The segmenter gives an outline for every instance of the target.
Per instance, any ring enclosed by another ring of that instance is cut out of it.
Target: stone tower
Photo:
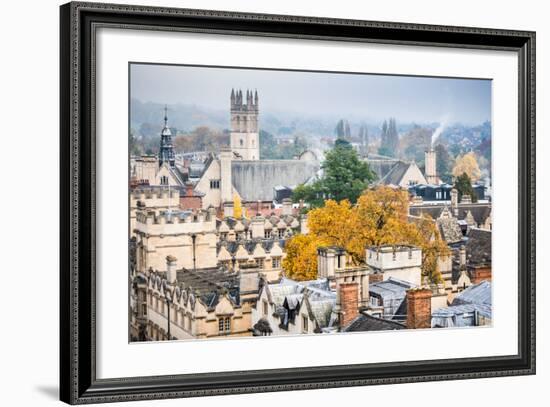
[[[231,126],[230,143],[232,152],[238,157],[244,160],[259,160],[259,131],[258,118],[259,112],[258,97],[258,93],[247,90],[245,95],[246,99],[243,99],[243,95],[242,90],[231,90]]]
[[[161,166],[164,162],[168,163],[171,167],[175,167],[175,156],[172,141],[172,137],[171,132],[167,124],[167,108],[165,105],[164,126],[161,132],[161,138],[159,152],[159,166]]]

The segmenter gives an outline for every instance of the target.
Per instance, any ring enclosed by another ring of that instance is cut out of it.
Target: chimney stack
[[[341,329],[347,326],[354,319],[358,316],[358,302],[359,290],[357,282],[349,282],[345,283],[339,283],[340,301],[340,308],[341,312],[340,321],[340,327]]]
[[[292,200],[289,198],[284,198],[282,201],[282,214],[283,216],[292,215]]]
[[[454,217],[458,217],[458,191],[456,188],[452,188],[450,192],[451,198],[451,207],[452,213]]]
[[[193,191],[194,187],[192,182],[186,182],[185,187],[185,193],[187,197],[192,197],[193,195]]]
[[[220,168],[220,173],[221,177],[220,181],[221,197],[222,204],[233,201],[232,190],[232,168],[231,163],[233,154],[230,148],[222,148],[219,154]]]
[[[426,180],[428,184],[437,184],[436,160],[436,152],[431,148],[425,152],[425,170]]]
[[[171,284],[175,283],[176,281],[176,276],[177,258],[169,254],[166,258],[167,277],[167,281]]]
[[[461,245],[459,249],[459,258],[461,270],[463,268],[465,268],[466,264],[466,253],[465,246],[463,245]]]
[[[416,329],[431,328],[431,303],[432,291],[427,288],[414,288],[407,291],[407,314],[406,325],[407,329]]]

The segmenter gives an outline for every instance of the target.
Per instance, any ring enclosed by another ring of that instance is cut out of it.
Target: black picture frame
[[[352,20],[121,5],[72,2],[60,7],[60,146],[61,152],[60,175],[61,187],[60,296],[60,397],[63,402],[75,404],[322,388],[531,374],[535,374],[535,32]],[[96,379],[95,314],[95,165],[95,62],[94,35],[97,28],[107,26],[123,27],[134,30],[165,30],[239,35],[379,43],[515,51],[519,58],[519,164],[518,171],[519,223],[518,227],[519,269],[519,351],[515,355],[422,361],[312,367],[219,373],[103,379]]]

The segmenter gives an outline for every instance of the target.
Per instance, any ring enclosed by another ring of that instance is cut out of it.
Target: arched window
[[[240,145],[242,148],[243,144],[243,139],[240,139]]]

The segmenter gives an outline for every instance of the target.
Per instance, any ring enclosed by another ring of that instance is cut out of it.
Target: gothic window
[[[210,181],[210,189],[219,189],[220,187],[220,180],[218,179],[213,179],[211,180]]]
[[[243,139],[240,139],[240,145],[242,148],[243,144]]]
[[[279,229],[278,231],[278,235],[279,239],[283,239],[284,238],[285,230],[283,229]]]
[[[266,239],[270,239],[272,236],[272,231],[270,230],[265,230],[264,232],[264,236]]]
[[[277,269],[281,267],[281,258],[279,257],[274,257],[272,260],[272,268]]]
[[[302,315],[302,331],[303,333],[307,333],[308,331],[308,317],[306,315]]]
[[[231,318],[229,317],[220,317],[218,320],[218,324],[219,334],[229,334],[231,330]]]
[[[168,177],[166,176],[162,176],[161,175],[160,180],[161,185],[168,185]]]
[[[268,315],[268,302],[265,300],[263,300],[263,315],[266,316]]]

